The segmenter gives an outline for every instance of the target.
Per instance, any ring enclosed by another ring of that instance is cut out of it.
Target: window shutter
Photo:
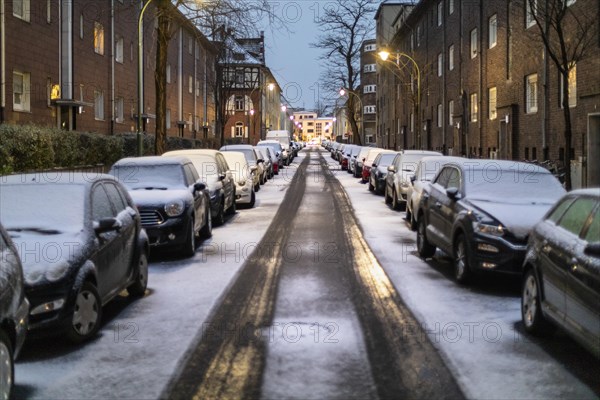
[[[231,129],[231,136],[232,138],[235,137],[235,127],[232,126]]]
[[[247,138],[248,138],[248,127],[246,127],[248,126],[244,127],[244,137]]]

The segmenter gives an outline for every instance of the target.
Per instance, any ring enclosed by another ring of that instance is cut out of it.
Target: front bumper
[[[527,244],[514,244],[503,238],[479,234],[474,234],[469,246],[469,259],[470,265],[474,270],[483,271],[490,271],[516,275],[522,273],[522,266],[526,252]]]
[[[27,333],[28,326],[29,320],[29,315],[30,305],[28,299],[24,296],[23,301],[17,310],[15,317],[15,326],[16,336],[14,352],[14,358],[18,357],[19,354],[25,340]]]
[[[158,225],[143,225],[144,228],[148,236],[150,246],[155,247],[165,247],[176,246],[184,244],[187,238],[189,224],[190,222],[186,211],[182,216],[167,219]]]
[[[252,186],[251,186],[247,184],[245,186],[241,186],[236,184],[236,204],[248,204],[251,202],[252,194]]]

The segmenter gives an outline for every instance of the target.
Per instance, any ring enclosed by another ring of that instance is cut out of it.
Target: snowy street
[[[560,331],[542,340],[525,335],[520,320],[520,281],[513,279],[490,277],[468,286],[459,286],[452,278],[450,260],[440,253],[425,263],[416,253],[415,233],[409,230],[403,212],[394,211],[330,158],[329,153],[315,146],[301,151],[297,160],[259,190],[255,208],[241,209],[222,226],[214,229],[212,238],[200,244],[194,258],[181,259],[172,254],[152,254],[147,296],[131,302],[125,295],[106,305],[99,337],[78,347],[56,338],[27,342],[16,366],[15,398],[65,399],[112,398],[134,399],[231,397],[294,398],[298,399],[415,397],[496,399],[565,398],[592,399],[600,397],[600,362]]]

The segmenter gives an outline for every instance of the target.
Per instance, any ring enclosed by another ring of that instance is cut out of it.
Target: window
[[[376,106],[372,105],[368,105],[370,106],[365,106],[363,112],[364,110],[364,114],[374,114],[376,111]]]
[[[170,129],[171,127],[171,111],[172,110],[168,109],[166,111],[166,118],[165,116],[166,122],[166,129]]]
[[[417,26],[416,36],[417,46],[418,47],[420,46],[421,38],[421,25]]]
[[[115,216],[111,206],[111,202],[102,185],[98,185],[94,187],[92,194],[92,216],[95,221],[100,221],[101,219],[110,218]]]
[[[526,77],[526,84],[525,82],[526,90],[526,113],[537,113],[537,99],[538,95],[537,86],[537,74],[532,74],[527,76]]]
[[[488,22],[489,36],[489,47],[490,49],[496,46],[497,42],[497,14],[495,14],[490,17]]]
[[[367,64],[365,65],[364,66],[364,71],[365,73],[372,72],[376,72],[376,64]]]
[[[452,14],[454,11],[454,0],[450,0],[448,1],[449,5],[449,14]]]
[[[194,44],[192,35],[190,33],[190,36],[188,38],[188,51],[191,56],[193,53]]]
[[[103,25],[98,22],[94,22],[94,49],[97,54],[104,55],[104,29]]]
[[[477,55],[477,30],[476,28],[471,31],[470,36],[470,50],[471,58],[475,58]]]
[[[116,62],[121,63],[123,63],[124,59],[124,41],[123,37],[118,36],[116,40],[115,47],[115,58]]]
[[[525,18],[526,28],[528,28],[536,24],[534,16],[537,15],[538,0],[526,0],[525,3]]]
[[[118,97],[115,102],[115,106],[116,122],[119,123],[123,123],[124,121],[124,98],[120,97]]]
[[[134,60],[134,45],[132,40],[130,43],[130,61],[133,62]]]
[[[80,39],[83,39],[84,37],[84,18],[83,13],[81,13],[79,19],[79,35]]]
[[[470,96],[470,111],[471,115],[470,118],[471,122],[477,122],[478,118],[478,106],[477,93],[472,93]]]
[[[568,7],[575,3],[577,1],[575,0],[566,0],[566,7]]]
[[[453,70],[454,68],[454,45],[450,45],[448,53],[449,63],[449,70]]]
[[[244,135],[244,127],[242,122],[236,122],[235,127],[235,136],[238,137],[243,137]]]
[[[187,123],[189,131],[192,132],[194,130],[193,121],[193,117],[191,113],[188,113],[188,116]]]
[[[575,107],[577,103],[577,92],[576,69],[576,65],[572,62],[568,75],[568,101],[569,107]],[[561,74],[559,79],[560,85],[560,107],[563,108],[564,92],[564,80]]]
[[[235,98],[235,110],[238,111],[243,111],[244,109],[244,97],[240,95],[236,95]]]
[[[488,89],[488,99],[489,119],[494,121],[497,117],[497,87],[493,87]]]
[[[49,25],[52,21],[52,15],[51,10],[52,12],[51,4],[51,0],[47,0],[46,4],[47,20],[46,20]]]
[[[365,44],[364,50],[365,52],[369,52],[377,50],[376,49],[376,44],[367,44],[366,46]]]
[[[376,85],[365,85],[363,88],[363,93],[375,93],[376,91]]]
[[[95,119],[98,120],[104,120],[104,95],[103,91],[98,90],[94,90],[94,101]]]
[[[195,96],[198,97],[200,96],[200,82],[197,78],[195,81],[196,86],[194,87],[196,88],[195,92]]]
[[[441,26],[443,21],[443,1],[440,1],[437,6],[437,26]]]
[[[198,42],[196,40],[195,45],[195,56],[196,60],[199,60],[200,56],[200,47]]]
[[[30,74],[18,71],[13,71],[13,111],[21,111],[30,112]]]
[[[443,57],[442,53],[439,53],[438,56],[438,77],[442,76],[443,68]]]
[[[28,22],[30,21],[30,0],[13,0],[13,15],[16,17]]]
[[[192,76],[190,74],[188,77],[188,90],[191,95],[193,92],[193,85],[194,81]]]
[[[450,100],[448,104],[448,115],[449,119],[448,120],[448,125],[451,126],[453,125],[453,119],[454,105],[454,101],[452,100]]]
[[[588,219],[591,212],[597,204],[595,200],[591,198],[579,198],[573,203],[561,218],[558,225],[577,236],[579,235],[583,226]]]
[[[438,104],[437,109],[437,125],[438,127],[442,127],[443,123],[443,111],[442,104]]]
[[[167,83],[171,83],[171,67],[170,63],[167,63],[166,70],[166,79]]]
[[[600,241],[600,213],[596,212],[593,216],[593,219],[591,223],[588,228],[587,232],[585,236],[585,240],[589,243],[594,243]]]

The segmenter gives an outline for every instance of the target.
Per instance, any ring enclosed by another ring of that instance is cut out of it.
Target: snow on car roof
[[[114,164],[114,166],[129,165],[133,164],[140,165],[150,165],[154,166],[159,165],[172,165],[183,164],[191,161],[186,157],[181,156],[173,157],[151,156],[145,156],[141,157],[129,157],[121,159]]]
[[[200,155],[215,155],[220,152],[218,150],[210,149],[181,149],[183,150],[178,150],[168,151],[162,154],[162,156],[167,156],[171,157],[175,156]]]
[[[0,177],[0,184],[82,184],[84,185],[93,183],[101,179],[104,179],[116,181],[115,177],[111,175],[93,172],[51,171],[44,172],[39,172],[23,174],[6,175]]]

